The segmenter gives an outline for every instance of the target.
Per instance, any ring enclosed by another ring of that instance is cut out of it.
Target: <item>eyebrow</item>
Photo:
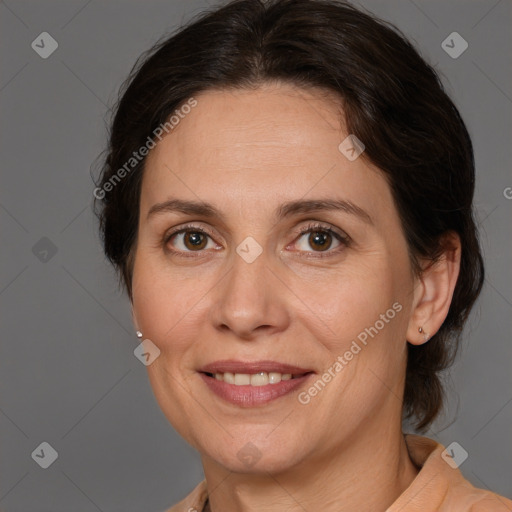
[[[353,215],[368,224],[373,225],[373,221],[370,215],[360,207],[349,201],[341,199],[314,199],[310,200],[295,200],[284,203],[277,208],[274,215],[279,220],[299,214],[303,214],[324,211],[339,211]],[[148,211],[147,218],[159,214],[179,212],[190,215],[196,215],[211,218],[218,218],[225,222],[225,216],[213,204],[203,201],[194,201],[178,199],[170,199],[163,202],[154,204]]]

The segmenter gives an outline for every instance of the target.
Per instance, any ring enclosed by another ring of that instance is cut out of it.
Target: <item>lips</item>
[[[304,384],[314,372],[309,369],[274,361],[262,361],[244,362],[233,360],[225,360],[211,363],[202,367],[199,371],[203,381],[213,393],[224,400],[240,407],[251,407],[264,405],[276,399],[287,395]]]

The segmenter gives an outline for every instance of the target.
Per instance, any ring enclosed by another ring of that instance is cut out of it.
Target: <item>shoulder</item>
[[[206,481],[204,480],[198,484],[185,498],[168,509],[164,512],[202,512],[207,499],[207,492]]]
[[[454,447],[450,445],[446,448],[434,440],[420,436],[408,434],[405,438],[411,460],[421,469],[416,477],[410,485],[387,512],[441,512],[512,512],[512,501],[505,497],[484,489],[473,486],[462,474],[456,461],[457,454]]]
[[[512,500],[487,490],[474,487],[469,481],[465,480],[458,485],[453,487],[446,500],[446,510],[458,510],[470,512],[512,512]]]

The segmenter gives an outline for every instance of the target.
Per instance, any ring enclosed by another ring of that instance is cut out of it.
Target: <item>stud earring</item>
[[[429,333],[424,332],[423,327],[419,327],[418,330],[419,333],[423,334],[424,342],[427,342],[430,338],[431,337]]]
[[[143,337],[143,335],[141,331],[137,330],[136,333],[137,338],[139,338],[139,339]]]

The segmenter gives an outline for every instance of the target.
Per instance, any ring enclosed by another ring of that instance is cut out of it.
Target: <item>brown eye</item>
[[[338,253],[350,245],[350,239],[347,234],[342,234],[329,227],[321,225],[310,224],[301,230],[299,238],[295,241],[295,247],[301,252],[312,254],[316,253],[318,257],[330,256]],[[318,254],[319,253],[326,253],[324,254]]]
[[[187,253],[194,252],[200,252],[204,249],[208,249],[214,247],[215,245],[211,237],[207,233],[200,229],[196,228],[192,229],[187,227],[173,233],[167,238],[165,243],[171,251]],[[209,242],[211,242],[211,246],[207,246]]]
[[[191,231],[186,231],[188,232],[184,232],[184,244],[186,248],[193,251],[202,249],[206,246],[207,242],[207,238],[204,233]]]
[[[332,241],[332,235],[325,231],[312,231],[308,238],[308,242],[311,247],[319,251],[324,251],[330,248]]]

